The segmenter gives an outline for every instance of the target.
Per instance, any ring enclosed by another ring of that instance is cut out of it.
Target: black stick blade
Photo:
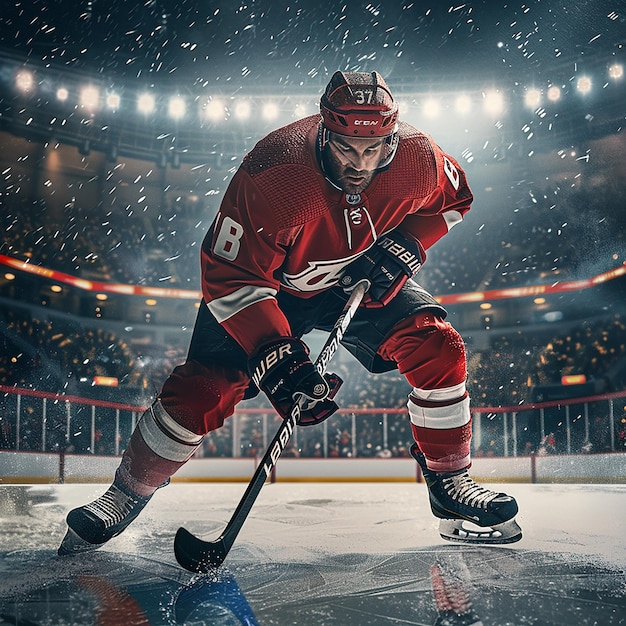
[[[189,571],[197,573],[207,573],[220,566],[223,562],[228,552],[222,537],[214,542],[206,542],[196,537],[184,528],[180,527],[176,534],[174,544],[174,550],[176,559],[183,568]]]

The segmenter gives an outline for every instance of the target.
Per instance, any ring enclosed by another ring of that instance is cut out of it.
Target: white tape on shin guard
[[[169,415],[158,399],[143,415],[138,424],[139,430],[146,444],[159,456],[168,460],[178,462],[185,462],[191,457],[202,442],[203,436],[194,433],[186,429],[179,424]]]

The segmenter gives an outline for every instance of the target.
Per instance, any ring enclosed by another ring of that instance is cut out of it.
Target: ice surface
[[[158,492],[144,512],[127,531],[97,552],[77,557],[56,557],[56,549],[65,531],[64,518],[68,510],[103,493],[105,485],[0,486],[0,615],[7,623],[67,624],[110,623],[117,618],[133,624],[434,624],[437,619],[458,620],[439,623],[526,624],[626,624],[626,519],[624,512],[626,485],[489,485],[516,495],[520,506],[519,521],[525,536],[515,545],[482,547],[445,543],[437,534],[437,522],[430,513],[424,484],[336,483],[328,484],[278,483],[265,486],[224,565],[212,575],[192,575],[176,565],[172,549],[174,533],[180,524],[207,540],[216,537],[230,517],[246,485],[239,484],[173,484]]]

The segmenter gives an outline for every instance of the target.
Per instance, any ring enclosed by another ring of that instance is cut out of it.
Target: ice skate
[[[153,496],[140,496],[124,486],[119,481],[114,481],[107,491],[93,502],[70,511],[67,516],[68,530],[58,550],[59,555],[65,555],[79,553],[97,549],[112,538],[124,531],[127,527],[139,514]]]
[[[485,544],[506,544],[518,541],[522,538],[522,531],[514,518],[518,511],[517,503],[513,497],[503,493],[494,492],[475,483],[466,469],[459,470],[449,473],[436,473],[427,467],[425,457],[416,445],[412,445],[410,452],[419,464],[428,487],[431,509],[434,515],[440,519],[439,531],[442,538],[451,541]]]

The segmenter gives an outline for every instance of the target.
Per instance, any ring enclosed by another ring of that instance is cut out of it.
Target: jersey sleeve
[[[279,307],[276,298],[280,281],[275,277],[284,260],[286,252],[285,234],[277,228],[273,218],[273,212],[247,172],[240,168],[231,181],[225,194],[218,214],[203,243],[201,255],[203,296],[211,313],[249,355],[262,343],[271,339],[292,334],[289,324]]]
[[[412,236],[420,242],[425,249],[430,248],[455,225],[462,221],[465,214],[470,208],[473,199],[473,195],[467,182],[465,173],[456,160],[442,151],[438,146],[434,145],[435,157],[435,162],[437,170],[437,186],[425,199],[419,202],[416,210],[405,217],[399,227],[404,233]]]

